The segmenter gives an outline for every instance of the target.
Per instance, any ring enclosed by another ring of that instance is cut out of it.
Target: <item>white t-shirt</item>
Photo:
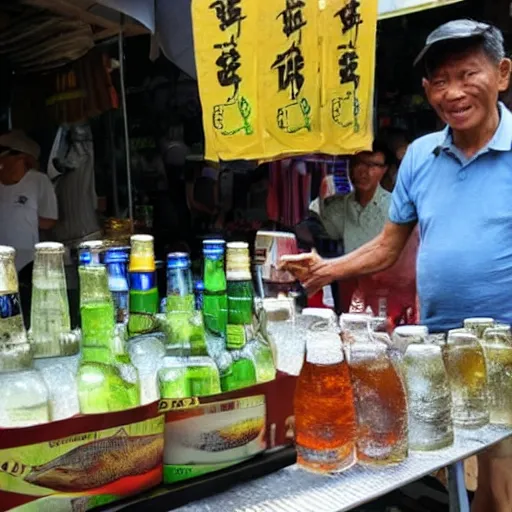
[[[32,261],[34,257],[34,245],[39,242],[39,217],[55,220],[58,218],[58,212],[56,196],[51,182],[45,174],[31,169],[18,183],[11,185],[0,184],[0,245],[7,245],[16,248],[16,267],[18,271]]]

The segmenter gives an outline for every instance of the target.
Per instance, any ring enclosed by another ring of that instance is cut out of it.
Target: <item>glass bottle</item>
[[[371,316],[364,314],[359,314],[342,314],[340,321],[342,341],[346,344],[350,344],[358,342],[364,342],[368,341],[370,329],[370,324]]]
[[[153,333],[146,335],[142,335],[131,338],[128,342],[128,350],[131,360],[137,369],[139,375],[141,390],[141,405],[148,404],[160,399],[160,393],[158,385],[157,374],[161,366],[166,353],[165,348],[166,339],[164,333]]]
[[[402,331],[403,342],[407,346],[403,362],[403,372],[407,393],[408,402],[409,434],[409,449],[423,451],[437,450],[452,445],[454,438],[451,414],[451,396],[447,373],[444,364],[440,345],[425,344],[426,337],[420,336],[419,328],[417,332],[411,332],[411,336],[407,341]]]
[[[186,358],[173,355],[172,353],[168,353],[163,359],[157,374],[160,398],[171,399],[187,398],[192,396],[187,377],[187,365]]]
[[[105,253],[104,262],[107,268],[109,287],[114,302],[115,316],[116,322],[124,324],[128,322],[129,314],[129,285],[128,266],[130,247],[117,247],[108,249]]]
[[[267,298],[262,300],[263,307],[266,313],[268,321],[268,332],[276,348],[276,368],[280,371],[292,375],[299,376],[304,360],[306,343],[304,330],[298,324],[296,314],[295,298],[288,297],[276,299],[272,298]],[[307,313],[307,309],[302,312]]]
[[[207,355],[207,350],[202,313],[195,310],[195,301],[193,289],[190,256],[186,253],[169,253],[167,260],[167,327],[170,344],[191,351],[192,355]]]
[[[304,318],[307,332],[305,361],[297,381],[294,401],[297,459],[298,464],[309,470],[325,473],[340,472],[350,468],[356,461],[355,455],[356,425],[353,393],[347,364],[344,355],[334,316],[330,310],[316,310],[320,316],[308,316]]]
[[[49,393],[44,381],[39,372],[32,368],[32,353],[23,321],[18,286],[18,280],[15,265],[15,249],[5,246],[0,246],[0,390],[0,427],[4,428],[32,426],[50,421]]]
[[[255,385],[257,382],[256,368],[252,357],[242,351],[229,351],[221,354],[217,363],[219,368],[221,379],[221,388],[223,392],[233,391],[249,387]]]
[[[126,394],[128,403],[133,404],[129,407],[134,407],[140,405],[141,397],[141,388],[138,370],[132,362],[126,347],[127,331],[126,324],[119,323],[115,325],[115,330],[113,342],[113,349],[115,364],[123,382],[121,392]]]
[[[480,340],[482,340],[485,330],[489,328],[493,328],[495,325],[495,320],[491,318],[479,317],[474,318],[468,318],[464,320],[464,329],[465,329],[473,334]]]
[[[225,244],[224,240],[205,240],[203,243],[204,267],[204,282],[203,313],[205,325],[207,332],[217,336],[225,336],[228,318],[228,307],[226,275],[224,269],[224,262]]]
[[[393,347],[400,351],[404,355],[410,344],[425,344],[429,335],[428,329],[426,326],[416,325],[407,325],[405,326],[400,326],[394,329],[392,336]]]
[[[492,424],[512,426],[512,387],[512,335],[510,326],[504,325],[486,329],[484,333],[482,344],[486,358],[487,368],[489,401],[490,423]]]
[[[353,386],[359,434],[357,442],[357,460],[363,464],[380,465],[398,463],[404,460],[407,456],[408,449],[407,412],[407,403],[405,390],[399,373],[389,358],[386,345],[379,342],[359,342],[351,344],[348,348],[348,359]]]
[[[443,356],[449,379],[452,398],[452,417],[454,425],[461,428],[478,428],[485,425],[489,422],[489,412],[487,394],[487,371],[483,349],[478,341],[477,337],[469,332],[449,332]]]
[[[92,265],[79,267],[80,285],[80,311],[82,323],[82,350],[80,363],[77,376],[77,384],[81,414],[91,414],[111,412],[123,410],[138,406],[140,402],[138,395],[134,400],[133,383],[131,378],[126,379],[117,357],[119,350],[115,329],[113,300],[108,285],[108,277],[105,265]]]
[[[57,357],[70,354],[63,354],[61,348],[61,337],[71,331],[70,316],[64,264],[64,246],[59,243],[45,242],[36,244],[32,283],[31,320],[30,336],[35,357]],[[78,353],[79,347],[77,343],[74,354]]]
[[[253,318],[253,291],[248,244],[243,242],[234,242],[227,245],[227,274],[228,322],[227,328],[226,345],[229,350],[241,350],[245,345],[253,336],[252,328]]]
[[[79,246],[79,266],[85,266],[93,264],[101,264],[101,254],[103,250],[104,246],[103,242],[98,240],[94,241],[88,241],[82,242]]]
[[[131,249],[129,265],[129,275],[130,283],[129,304],[130,308],[129,329],[130,335],[150,333],[156,329],[156,321],[155,316],[158,312],[159,306],[159,295],[157,286],[156,269],[154,251],[154,240],[152,236],[148,235],[135,235],[131,237]]]

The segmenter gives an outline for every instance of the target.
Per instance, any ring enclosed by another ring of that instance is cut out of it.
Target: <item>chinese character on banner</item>
[[[373,136],[373,100],[377,9],[378,0],[349,0],[331,1],[327,0],[326,7],[321,14],[321,25],[325,31],[322,50],[325,57],[323,79],[322,130],[325,136],[324,152],[332,154],[351,154],[371,147]]]
[[[258,50],[258,65],[260,84],[259,92],[261,117],[266,134],[265,145],[266,158],[270,158],[284,154],[295,154],[317,151],[321,145],[322,137],[320,130],[320,76],[319,72],[320,58],[318,43],[318,0],[274,0],[270,2],[260,2]]]
[[[258,159],[263,154],[262,139],[258,126],[258,81],[254,61],[254,37],[258,24],[258,11],[256,3],[250,0],[193,0],[192,5],[192,13],[194,32],[194,44],[205,135],[205,158],[209,160]]]

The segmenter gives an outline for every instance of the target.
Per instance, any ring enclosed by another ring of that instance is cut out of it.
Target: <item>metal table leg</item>
[[[465,485],[464,472],[464,465],[463,461],[458,461],[448,467],[448,482],[449,500],[450,512],[470,512],[469,500]]]

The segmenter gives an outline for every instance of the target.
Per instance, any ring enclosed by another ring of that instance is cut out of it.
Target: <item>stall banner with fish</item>
[[[159,409],[166,414],[164,464],[164,483],[172,483],[211,473],[243,462],[261,453],[267,449],[292,444],[294,436],[293,401],[296,377],[280,375],[276,380],[241,390],[212,397],[190,398],[174,400],[161,400]]]
[[[372,126],[377,11],[377,0],[277,0],[270,2],[251,0],[192,0],[193,29],[197,70],[205,131],[205,157],[209,160],[255,159],[265,161],[301,154],[322,153],[337,155],[354,153],[371,147],[373,137]]]
[[[118,413],[80,417],[30,428],[2,430],[0,437],[0,511],[40,512],[46,510],[65,512],[84,511],[154,487],[162,481],[162,469],[164,446],[164,417],[158,414],[156,403],[152,405]]]
[[[325,136],[323,152],[330,154],[353,154],[371,147],[373,139],[373,110],[377,8],[377,0],[327,0],[320,16],[323,35],[321,44],[322,48],[322,131]]]
[[[257,93],[257,74],[254,43],[254,35],[258,30],[258,2],[251,0],[193,0],[192,5],[192,14],[194,30],[194,44],[198,73],[198,81],[203,113],[203,123],[205,134],[205,158],[210,161],[245,159],[256,159],[262,154],[262,144]]]

